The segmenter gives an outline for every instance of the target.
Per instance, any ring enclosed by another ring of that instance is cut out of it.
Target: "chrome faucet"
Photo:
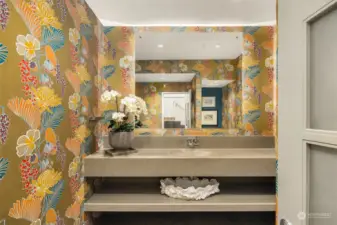
[[[187,146],[190,148],[195,148],[197,145],[198,147],[200,142],[198,137],[188,137],[187,140]]]

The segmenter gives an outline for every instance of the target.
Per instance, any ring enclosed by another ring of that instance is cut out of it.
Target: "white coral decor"
[[[207,179],[202,179],[194,178],[196,179],[184,178],[178,178],[174,180],[170,178],[167,178],[160,181],[161,185],[161,193],[173,198],[188,200],[203,200],[211,195],[219,192],[219,183],[214,179],[209,180]]]

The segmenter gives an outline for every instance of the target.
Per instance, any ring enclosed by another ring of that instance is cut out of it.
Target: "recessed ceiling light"
[[[222,47],[218,44],[214,46],[217,48],[219,48]]]
[[[162,44],[158,44],[157,47],[159,48],[163,48],[165,46]]]

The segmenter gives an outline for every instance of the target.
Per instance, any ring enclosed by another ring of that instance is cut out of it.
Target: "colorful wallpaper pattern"
[[[143,120],[144,128],[162,128],[162,92],[187,92],[192,89],[192,82],[188,83],[136,83],[136,95],[143,98],[145,101],[149,110],[149,115]]]
[[[222,122],[223,124],[223,128],[231,130],[231,129],[235,129],[242,130],[242,121],[243,123],[242,116],[242,56],[240,56],[233,62],[235,70],[236,78],[234,81],[223,88],[223,118]]]
[[[242,57],[242,85],[242,97],[243,129],[246,135],[267,135],[274,136],[275,107],[276,100],[274,93],[277,89],[274,68],[275,54],[274,56],[275,27],[261,27],[259,28],[251,29],[247,32],[244,32],[244,53]]]
[[[136,60],[136,72],[139,73],[188,73],[199,72],[201,78],[204,78],[212,80],[235,79],[235,74],[234,69],[235,60],[163,60]]]
[[[83,158],[94,149],[94,139],[89,125],[89,121],[97,104],[96,100],[101,88],[96,81],[100,80],[98,74],[98,50],[101,46],[101,40],[104,35],[103,29],[94,14],[84,1],[66,0],[0,0],[0,103],[1,107],[0,122],[0,191],[1,200],[0,218],[6,218],[8,224],[24,225],[28,224],[35,225],[62,225],[71,224],[77,225],[87,223],[88,219],[83,212],[83,202],[88,188],[81,174]]]

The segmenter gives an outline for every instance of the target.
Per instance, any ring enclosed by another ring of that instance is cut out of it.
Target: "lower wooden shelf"
[[[170,198],[160,194],[137,194],[131,193],[133,194],[94,194],[88,199],[84,205],[85,211],[90,212],[230,212],[270,212],[275,211],[276,206],[275,202],[276,198],[274,194],[218,194],[201,201],[187,201]]]

